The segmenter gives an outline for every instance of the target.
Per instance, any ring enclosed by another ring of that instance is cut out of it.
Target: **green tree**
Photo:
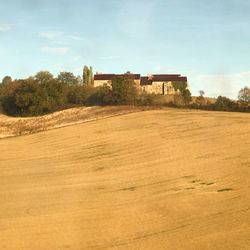
[[[222,96],[218,96],[215,103],[214,104],[214,109],[220,111],[233,111],[237,110],[237,105],[238,107],[237,103],[234,102],[230,99],[226,97]]]
[[[69,87],[67,96],[68,100],[68,103],[73,104],[86,104],[88,99],[94,92],[95,91],[93,87],[88,85],[74,85]]]
[[[173,88],[174,86],[175,91],[179,90],[181,94],[183,101],[179,100],[181,98],[176,97],[175,99],[178,99],[178,104],[179,103],[184,102],[184,104],[187,104],[191,102],[192,100],[192,98],[190,90],[188,88],[187,82],[183,81],[174,81],[173,83],[172,81]]]
[[[138,95],[135,83],[133,79],[128,75],[124,75],[126,76],[121,76],[115,77],[112,81],[112,100],[114,104],[118,105],[131,104],[135,104],[136,100],[136,99]]]
[[[68,86],[58,81],[58,80],[54,78],[41,84],[40,87],[42,90],[42,91],[46,93],[46,105],[48,110],[46,111],[53,111],[58,109],[64,106],[67,102]]]
[[[192,100],[191,91],[190,93],[189,89],[183,89],[182,93],[181,93],[185,104],[189,104]]]
[[[41,89],[35,80],[31,78],[21,80],[17,80],[6,86],[5,90],[4,97],[2,101],[3,108],[6,113],[13,115],[38,115],[43,113],[46,107],[45,108],[46,93],[41,90]]]
[[[107,105],[112,104],[112,90],[107,86],[102,86],[100,87],[94,88],[93,87],[94,91],[89,97],[87,100],[87,105]]]
[[[57,78],[59,82],[60,82],[67,85],[74,85],[78,84],[78,80],[76,76],[74,76],[74,74],[70,72],[60,72],[60,73]]]
[[[9,76],[5,76],[2,80],[2,84],[5,85],[10,84],[12,82],[12,78]]]
[[[85,65],[83,69],[83,74],[82,78],[83,80],[83,84],[89,85],[93,85],[94,81],[93,74],[93,70],[92,66],[89,67]]]
[[[53,80],[53,74],[52,74],[48,71],[41,71],[37,73],[34,78],[38,83],[38,84],[42,84],[47,82],[51,80],[52,78]]]

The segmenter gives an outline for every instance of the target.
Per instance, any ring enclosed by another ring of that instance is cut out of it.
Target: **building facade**
[[[129,78],[130,76],[134,81],[136,86],[139,91],[139,92],[151,94],[170,95],[174,95],[180,93],[180,90],[175,88],[175,83],[178,83],[178,87],[183,85],[183,87],[188,88],[187,79],[187,77],[184,77],[179,74],[155,74],[146,76],[142,76],[139,74],[129,74]],[[114,74],[106,74],[98,73],[94,75],[94,87],[106,86],[111,87],[112,87],[112,80],[116,77],[122,76],[126,76],[127,74],[118,75]]]

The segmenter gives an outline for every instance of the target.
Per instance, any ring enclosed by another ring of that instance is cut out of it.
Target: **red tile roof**
[[[141,85],[152,85],[152,82],[161,82],[176,81],[187,82],[187,77],[183,77],[179,74],[163,74],[159,75],[160,74],[156,75],[146,76],[141,77]]]
[[[179,74],[156,74],[149,76],[142,76],[139,74],[127,74],[129,76],[133,79],[138,80],[140,80],[140,85],[152,85],[152,82],[161,82],[176,81],[187,82],[187,77],[184,77]],[[126,76],[126,74],[96,74],[95,76],[94,74],[94,80],[108,80],[112,81],[115,77],[119,77]]]
[[[133,79],[138,80],[140,79],[140,74],[95,74],[94,76],[94,80],[112,80],[116,77],[120,77],[125,76],[127,75]]]
[[[95,74],[94,76],[94,80],[113,80],[113,79],[115,76],[115,74]]]
[[[180,75],[178,74],[179,75],[175,74],[161,74],[157,75],[152,75],[152,80],[155,81],[178,81],[180,79]]]
[[[145,77],[141,77],[140,84],[141,85],[152,85],[152,80],[148,79],[150,78],[146,76],[147,77],[143,76]]]

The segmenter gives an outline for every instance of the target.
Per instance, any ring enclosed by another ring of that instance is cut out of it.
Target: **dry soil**
[[[238,249],[250,249],[250,197],[249,193],[250,147],[250,114],[165,109],[137,112],[51,130],[30,135],[0,139],[0,249],[9,250],[55,250],[110,249],[140,249],[144,250],[165,249],[199,249]]]

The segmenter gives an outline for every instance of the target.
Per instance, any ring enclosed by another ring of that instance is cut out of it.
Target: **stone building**
[[[172,95],[180,93],[179,89],[175,90],[174,85],[174,83],[182,84],[188,87],[187,82],[187,77],[184,77],[179,74],[155,74],[146,76],[142,76],[139,74],[129,74],[129,78],[130,77],[135,80],[134,81],[139,91],[151,94]],[[105,85],[111,87],[112,81],[115,77],[124,76],[127,74],[119,74],[121,75],[113,74],[106,74],[98,73],[94,75],[94,87],[104,86]]]

